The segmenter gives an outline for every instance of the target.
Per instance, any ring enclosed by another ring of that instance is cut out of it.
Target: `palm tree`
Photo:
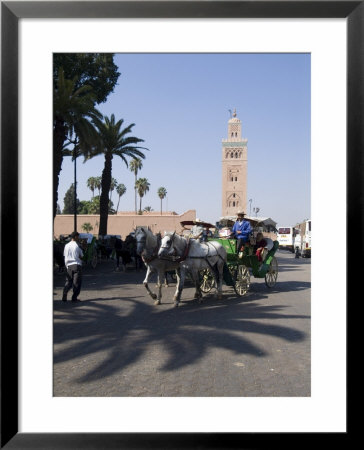
[[[110,196],[109,200],[111,203],[112,191],[116,188],[117,184],[118,184],[116,179],[112,177],[111,179],[110,188]]]
[[[94,197],[94,193],[96,186],[96,177],[89,177],[87,180],[87,186],[92,192],[92,198]]]
[[[116,191],[118,195],[118,202],[116,210],[117,213],[119,205],[121,196],[125,194],[126,190],[126,189],[125,185],[121,183],[122,184],[118,184],[116,188]]]
[[[167,191],[164,187],[160,187],[157,192],[159,197],[161,200],[161,216],[162,214],[162,200],[166,197]]]
[[[134,173],[135,177],[135,188],[134,186],[135,192],[135,214],[137,214],[137,185],[136,187],[137,180],[137,176],[139,169],[140,171],[143,165],[141,159],[137,158],[134,158],[130,163],[130,170]]]
[[[84,85],[76,90],[76,79],[72,80],[65,79],[63,70],[61,67],[58,72],[58,79],[54,90],[53,101],[53,210],[54,217],[55,217],[58,194],[59,177],[62,165],[63,159],[65,155],[64,148],[69,144],[76,145],[82,154],[85,151],[90,151],[93,146],[97,145],[98,139],[98,135],[91,121],[100,119],[102,116],[100,112],[96,110],[94,106],[96,99],[91,87]]]
[[[92,225],[88,222],[84,223],[81,227],[81,229],[82,229],[87,233],[88,233],[93,229]]]
[[[145,206],[147,207],[144,207],[143,211],[148,212],[152,212],[153,210],[154,209],[150,206]]]
[[[95,186],[97,190],[98,188],[99,197],[101,194],[101,178],[102,178],[100,175],[99,177],[95,177]]]
[[[145,155],[140,149],[148,150],[148,149],[135,145],[145,141],[133,136],[127,136],[131,131],[134,125],[133,123],[123,129],[123,118],[116,123],[114,113],[109,118],[105,115],[104,121],[94,120],[101,137],[102,145],[94,148],[93,152],[88,155],[89,158],[103,154],[105,158],[104,167],[102,174],[101,185],[100,210],[100,214],[99,235],[107,235],[107,226],[109,207],[109,200],[108,196],[110,189],[112,176],[112,160],[114,156],[119,156],[125,163],[128,168],[128,157],[134,158],[138,157],[144,159]]]
[[[140,215],[142,213],[142,209],[141,207],[142,203],[142,199],[145,194],[149,191],[150,184],[146,178],[141,178],[137,180],[136,185],[140,200],[140,206],[139,211]]]

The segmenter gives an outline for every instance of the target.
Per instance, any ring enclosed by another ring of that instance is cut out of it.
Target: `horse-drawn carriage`
[[[179,304],[186,274],[190,277],[196,286],[195,298],[201,300],[201,291],[206,294],[215,286],[221,299],[222,293],[222,280],[227,285],[232,287],[238,296],[244,296],[249,290],[251,273],[256,278],[264,278],[267,286],[274,287],[278,274],[278,264],[274,255],[278,247],[278,243],[269,239],[261,263],[253,252],[254,234],[261,228],[262,222],[255,219],[251,220],[253,227],[251,238],[251,244],[245,246],[243,252],[237,253],[237,241],[228,234],[222,237],[217,226],[214,233],[204,242],[172,232],[166,233],[164,237],[159,240],[150,230],[141,228],[136,231],[136,236],[138,252],[142,257],[148,269],[144,283],[150,295],[156,300],[156,304],[160,304],[162,279],[166,271],[175,270],[180,273],[174,298],[175,306]],[[154,271],[158,272],[158,295],[153,294],[148,287],[149,274]],[[210,224],[202,222],[208,229],[215,228]],[[185,227],[186,222],[180,224]]]
[[[239,296],[243,296],[248,292],[250,285],[250,278],[252,273],[254,278],[264,278],[266,286],[270,288],[276,284],[278,273],[278,265],[277,260],[274,256],[278,248],[278,242],[267,239],[267,246],[263,254],[263,260],[260,262],[255,254],[253,254],[253,245],[254,247],[257,232],[267,225],[264,220],[260,220],[251,218],[246,218],[251,224],[253,230],[250,237],[250,243],[244,247],[243,253],[238,254],[236,246],[237,242],[230,234],[228,230],[232,227],[234,223],[232,219],[224,219],[220,221],[219,234],[219,238],[214,237],[210,240],[219,242],[225,248],[227,255],[227,261],[224,270],[224,281],[226,285],[232,286],[235,292]],[[201,289],[204,293],[208,293],[215,285],[215,281],[214,277],[209,270],[205,270],[201,275]]]

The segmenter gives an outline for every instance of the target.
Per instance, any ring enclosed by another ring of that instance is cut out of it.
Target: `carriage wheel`
[[[234,277],[234,288],[235,292],[238,296],[242,296],[246,294],[248,292],[250,285],[250,274],[248,268],[244,265],[239,265],[236,271],[236,277]]]
[[[269,268],[265,276],[265,282],[266,286],[270,288],[274,286],[276,282],[278,275],[278,265],[277,258],[273,257],[270,263]]]
[[[200,288],[203,293],[207,293],[211,291],[211,290],[215,285],[215,279],[211,273],[209,269],[205,269],[201,271],[200,272],[200,278],[202,278],[200,285]]]
[[[98,259],[96,250],[93,247],[91,258],[91,264],[92,268],[94,268],[95,269],[97,265]]]

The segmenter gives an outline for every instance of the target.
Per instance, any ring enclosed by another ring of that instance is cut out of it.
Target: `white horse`
[[[170,259],[164,259],[158,258],[158,251],[162,240],[155,235],[147,228],[143,227],[139,227],[135,232],[136,246],[136,250],[147,267],[147,272],[143,283],[152,299],[154,299],[156,305],[161,304],[162,292],[162,283],[166,276],[166,271],[176,270],[177,286],[179,282],[179,266],[178,262],[171,261]],[[158,293],[157,295],[150,290],[148,283],[151,274],[157,272],[157,283]]]
[[[200,288],[199,271],[203,269],[209,269],[213,275],[215,279],[218,292],[218,298],[222,299],[222,291],[223,269],[227,259],[226,251],[220,243],[212,241],[201,243],[197,240],[193,239],[189,239],[180,236],[175,233],[166,233],[162,240],[161,246],[158,253],[158,257],[174,257],[180,263],[180,279],[174,297],[174,302],[175,306],[179,305],[187,270],[191,275],[196,287],[195,298],[201,302],[202,294]]]

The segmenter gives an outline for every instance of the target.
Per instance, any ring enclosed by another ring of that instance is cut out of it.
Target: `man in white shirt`
[[[82,279],[82,262],[83,252],[77,243],[79,236],[79,232],[72,232],[70,236],[72,241],[65,245],[64,252],[65,265],[67,270],[66,275],[66,283],[63,290],[63,294],[62,301],[65,302],[67,301],[67,294],[70,289],[73,288],[72,302],[77,302],[81,301],[77,298],[79,294],[81,289]]]

